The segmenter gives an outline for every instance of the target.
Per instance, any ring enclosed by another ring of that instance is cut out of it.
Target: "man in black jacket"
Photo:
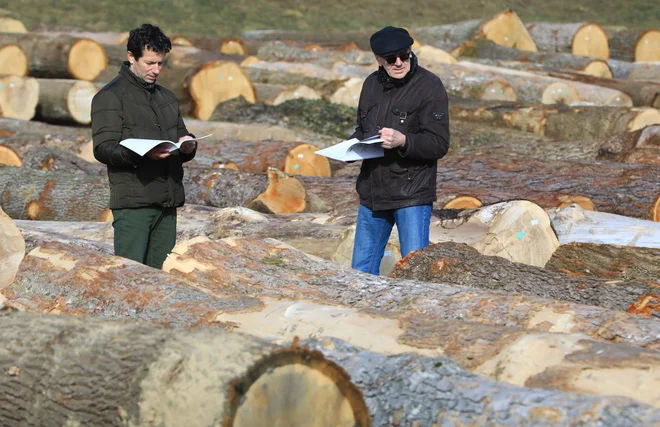
[[[449,146],[448,100],[444,86],[436,75],[417,65],[417,58],[411,50],[413,40],[405,29],[388,26],[372,35],[369,42],[380,68],[365,79],[359,100],[356,131],[351,137],[361,140],[377,134],[383,139],[384,156],[363,161],[356,186],[360,201],[352,262],[352,268],[378,275],[382,255],[395,223],[398,229],[401,253],[404,258],[409,252],[429,246],[429,229],[432,204],[436,199],[437,161],[447,153]]]
[[[184,125],[176,96],[170,91],[155,83],[171,47],[170,39],[156,26],[145,24],[130,32],[127,47],[127,61],[123,63],[118,76],[96,94],[92,102],[92,127],[95,159],[107,165],[110,184],[110,206],[113,216],[115,254],[159,269],[176,242],[176,208],[184,204],[183,170],[182,163],[194,158],[197,147],[196,141],[185,142],[178,150],[170,152],[169,148],[158,145],[142,157],[120,144],[122,140],[130,138],[184,141],[193,138]]]

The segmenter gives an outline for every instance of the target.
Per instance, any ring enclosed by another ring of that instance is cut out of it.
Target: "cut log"
[[[490,66],[483,64],[462,61],[455,65],[450,65],[437,63],[433,64],[428,63],[426,67],[442,79],[449,94],[463,98],[487,99],[491,88],[487,85],[504,80],[512,88],[516,95],[513,99],[500,98],[496,100],[516,100],[530,104],[552,104],[561,103],[569,105],[577,103],[595,105],[624,106],[633,106],[630,98],[619,90],[611,89],[606,91],[603,87],[579,82],[570,82],[556,78],[552,78],[529,72]],[[574,96],[567,96],[566,89],[572,92]],[[559,84],[562,91],[556,92]]]
[[[467,244],[483,255],[491,255],[498,256],[513,262],[542,267],[546,264],[559,245],[547,213],[537,205],[526,201],[511,201],[459,212],[458,215],[447,215],[442,211],[434,211],[429,234],[430,242],[457,242]],[[444,209],[453,209],[445,205]]]
[[[178,46],[194,46],[194,45],[191,40],[184,36],[180,35],[175,35],[169,38],[173,46],[175,45]]]
[[[275,240],[236,239],[210,240],[204,238],[178,243],[164,263],[163,269],[171,274],[186,278],[212,291],[234,294],[252,294],[279,299],[305,299],[325,304],[331,303],[354,308],[384,310],[405,314],[427,316],[434,319],[458,319],[486,324],[516,326],[527,329],[550,332],[583,333],[599,340],[630,343],[653,349],[660,348],[660,321],[656,318],[633,315],[623,312],[524,295],[514,295],[505,292],[487,291],[443,284],[390,279],[365,273],[307,256],[302,252]]]
[[[305,99],[320,99],[321,95],[315,90],[305,85],[295,86],[278,85],[272,84],[257,83],[252,85],[255,87],[257,101],[268,105],[278,105],[289,100],[302,98]]]
[[[631,62],[616,60],[609,60],[608,63],[613,73],[613,77],[619,79],[643,80],[656,81],[660,80],[658,71],[658,65],[660,65],[660,61],[648,62]]]
[[[331,32],[312,31],[306,32],[301,31],[279,30],[251,30],[242,32],[241,37],[243,41],[246,45],[250,54],[256,54],[257,51],[265,42],[274,41],[299,42],[307,44],[316,44],[325,48],[332,47],[343,47],[350,44],[356,45],[363,50],[370,50],[369,38],[373,33],[373,31],[353,31]]]
[[[660,61],[660,30],[656,29],[650,29],[641,31],[625,28],[615,27],[605,28],[609,36],[609,41],[611,54],[611,58],[630,62],[653,61]]]
[[[583,243],[572,243],[570,244],[562,245],[555,251],[545,267],[550,270],[576,276],[601,278],[624,281],[632,280],[640,282],[653,283],[660,283],[660,248],[649,248]]]
[[[13,222],[11,218],[5,214],[0,207],[0,265],[3,265],[0,269],[0,291],[13,283],[17,272],[25,254],[25,242],[19,230]]]
[[[503,290],[517,294],[534,295],[549,299],[602,307],[615,310],[626,311],[641,295],[656,294],[660,298],[660,283],[647,283],[631,280],[624,281],[585,277],[576,277],[534,266],[511,262],[502,258],[482,255],[475,249],[463,243],[445,242],[431,245],[411,254],[397,264],[389,277],[438,283],[447,283],[490,290]]]
[[[97,86],[90,82],[81,80],[47,79],[38,79],[39,87],[39,102],[38,111],[36,115],[38,119],[49,122],[58,123],[71,123],[87,125],[91,123],[91,104],[93,96],[98,92]]]
[[[107,177],[59,172],[46,172],[22,168],[0,165],[0,204],[5,213],[14,219],[66,220],[101,221],[108,214],[109,190]]]
[[[65,36],[53,38],[36,33],[14,34],[0,33],[0,46],[10,45],[16,45],[20,47],[28,58],[29,68],[29,75],[34,77],[91,80],[95,79],[108,65],[108,57],[104,48],[97,42],[90,39]]]
[[[87,173],[96,174],[98,168],[87,164],[101,165],[94,158],[91,152],[91,138],[52,134],[44,132],[38,132],[33,134],[20,132],[18,135],[9,136],[4,138],[0,137],[0,163],[16,166],[21,166],[25,157],[30,153],[33,158],[37,157],[46,160],[48,164],[64,162],[64,164],[79,165],[75,169]],[[83,158],[87,162],[80,162]],[[90,149],[89,155],[85,152]],[[35,162],[30,167],[34,168]],[[43,150],[43,154],[37,153]],[[49,156],[53,160],[47,160]],[[61,129],[52,129],[56,131]]]
[[[453,98],[449,105],[450,114],[453,118],[467,121],[487,123],[493,126],[514,128],[550,137],[557,140],[577,140],[602,139],[629,130],[636,130],[652,124],[660,124],[660,112],[653,108],[644,108],[576,106],[572,107],[560,106],[526,105],[457,99]]]
[[[28,59],[24,52],[18,45],[11,44],[0,46],[0,75],[14,75],[23,77],[27,75],[29,71],[29,66]]]
[[[361,393],[339,366],[324,359],[321,353],[295,347],[283,348],[252,337],[214,331],[180,331],[137,322],[113,322],[96,319],[78,319],[68,316],[52,316],[23,313],[3,313],[3,348],[0,367],[6,373],[0,386],[7,393],[21,398],[10,399],[0,409],[1,418],[21,424],[64,424],[73,422],[83,425],[143,424],[147,419],[160,424],[203,426],[220,425],[260,425],[273,423],[284,425],[312,425],[369,426],[369,416]],[[85,370],[85,387],[80,389],[70,384],[81,384],[80,370]]]
[[[51,38],[70,37],[89,39],[93,40],[103,45],[122,45],[125,49],[128,40],[129,32],[115,32],[109,31],[105,32],[85,31],[79,30],[65,31],[51,31],[43,30],[31,31],[39,36],[43,36]]]
[[[503,46],[512,47],[522,50],[536,52],[537,48],[533,39],[516,13],[509,9],[498,14],[487,20],[474,20],[461,22],[453,24],[431,27],[417,27],[411,29],[411,33],[421,44],[427,44],[450,51],[459,47],[462,43],[481,38],[485,38]]]
[[[543,22],[532,22],[525,25],[540,52],[565,53],[571,53],[574,55],[586,56],[596,58],[609,59],[608,37],[602,27],[592,22],[582,23],[569,23],[563,24]]]
[[[329,101],[333,103],[346,105],[350,107],[357,108],[364,80],[359,78],[349,78],[329,97]]]
[[[414,50],[420,65],[424,66],[426,61],[433,62],[437,62],[450,64],[454,64],[459,61],[451,54],[441,49],[428,45],[424,45]]]
[[[91,129],[88,127],[54,125],[41,122],[28,121],[17,119],[0,117],[0,137],[6,137],[26,135],[34,136],[38,134],[42,136],[47,134],[54,135],[66,136],[74,138],[82,137],[91,138]]]
[[[486,389],[474,383],[479,377],[459,379],[456,364],[441,358],[415,357],[410,355],[390,356],[360,350],[338,340],[325,340],[319,341],[305,340],[304,344],[324,353],[324,355],[342,366],[365,393],[373,425],[433,426],[446,424],[465,425],[492,425],[510,422],[514,425],[555,425],[601,423],[605,425],[622,425],[630,422],[636,425],[655,424],[658,418],[654,411],[647,415],[648,410],[635,403],[614,403],[612,408],[607,402],[595,403],[584,396],[570,395],[555,395],[548,391],[531,388],[514,390],[509,387],[499,387],[495,390]],[[364,366],[379,367],[372,371]],[[477,407],[468,402],[479,402]]]
[[[40,90],[38,81],[30,77],[6,76],[0,76],[0,116],[10,118],[25,120],[29,120],[34,117],[39,99]]]
[[[33,147],[22,156],[22,167],[44,171],[56,171],[77,174],[85,174],[93,176],[107,176],[107,167],[97,162],[92,163],[70,152],[58,148],[48,147]]]
[[[255,199],[247,203],[246,207],[255,210],[259,212],[281,214],[292,213],[297,213],[305,211],[307,207],[307,195],[305,190],[299,180],[271,167],[267,170],[268,181],[268,185],[265,191],[257,196]]]
[[[609,160],[627,163],[632,163],[653,165],[660,166],[660,125],[653,125],[631,132],[627,132],[607,138],[600,146],[598,157],[599,160]]]
[[[0,33],[26,33],[27,30],[24,24],[19,20],[6,17],[0,17]]]
[[[566,80],[583,83],[589,85],[619,91],[624,93],[629,96],[634,106],[641,106],[660,107],[660,83],[629,80],[620,80],[594,76],[567,71],[553,70],[549,70],[543,74]]]
[[[553,227],[557,233],[561,245],[577,242],[613,245],[655,248],[660,248],[660,225],[657,218],[652,221],[628,217],[609,213],[588,211],[576,205],[572,205],[561,209],[550,209],[548,213],[551,219]]]

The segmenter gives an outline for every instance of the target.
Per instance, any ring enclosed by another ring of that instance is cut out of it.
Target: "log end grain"
[[[91,107],[92,99],[99,89],[91,82],[81,80],[74,83],[71,87],[67,94],[66,104],[70,115],[79,124],[91,124]]]
[[[443,50],[433,46],[429,45],[422,45],[417,50],[413,49],[418,59],[422,64],[426,61],[443,63],[448,64],[454,64],[458,63],[458,59],[451,54]]]
[[[247,74],[235,62],[218,60],[206,63],[199,68],[190,78],[187,85],[194,104],[191,113],[192,117],[204,120],[208,120],[219,103],[242,96],[248,103],[256,103],[257,99],[256,91]]]
[[[296,179],[285,174],[274,168],[269,168],[268,173],[268,186],[265,191],[252,201],[248,203],[246,207],[260,212],[280,214],[287,213],[299,213],[304,211],[306,206],[306,192],[302,184]]]
[[[562,209],[575,204],[579,206],[585,210],[595,211],[597,210],[593,201],[588,197],[580,195],[563,195],[558,197],[560,203],[557,207]]]
[[[651,210],[650,217],[653,221],[660,222],[660,195],[658,195],[655,200],[652,206]]]
[[[227,38],[223,40],[219,50],[221,53],[234,55],[245,56],[249,53],[243,41],[239,38]]]
[[[2,17],[0,20],[0,33],[26,33],[27,30],[24,24],[20,21],[12,18]]]
[[[245,378],[233,383],[233,392],[230,396],[231,411],[226,424],[241,427],[269,424],[274,425],[298,425],[319,426],[329,425],[350,427],[355,426],[370,426],[370,417],[359,388],[352,384],[347,374],[338,366],[326,360],[320,352],[297,348],[294,341],[292,348],[272,355],[252,369]],[[281,391],[294,388],[299,398],[292,409],[289,395]]]
[[[25,76],[28,74],[29,68],[29,62],[27,57],[21,48],[18,45],[11,44],[0,47],[0,74],[8,75]]]
[[[660,61],[660,30],[652,29],[653,30],[648,30],[642,33],[635,43],[635,49],[634,58],[636,62]]]
[[[613,73],[609,65],[606,61],[600,60],[592,61],[585,67],[581,70],[583,73],[598,77],[613,78]]]
[[[660,111],[654,108],[640,108],[634,118],[631,119],[627,126],[629,131],[634,131],[655,124],[660,124]]]
[[[107,208],[103,210],[99,216],[98,221],[101,222],[113,222],[114,218],[113,217],[112,210],[109,208]]]
[[[0,117],[13,118],[24,120],[30,120],[34,117],[39,99],[39,84],[37,80],[29,77],[10,76],[0,77]]]
[[[607,34],[605,32],[599,25],[590,22],[585,24],[576,31],[573,37],[572,46],[572,55],[585,56],[602,59],[610,59],[610,53]]]
[[[286,157],[284,171],[285,173],[295,175],[331,177],[331,172],[330,163],[327,157],[322,156],[314,153],[320,148],[310,144],[303,143],[292,149]]]
[[[89,39],[80,39],[73,43],[69,52],[67,60],[69,74],[75,79],[91,81],[95,79],[108,65],[108,57],[104,48],[96,41]]]
[[[172,45],[181,46],[194,46],[194,44],[187,37],[180,35],[175,35],[170,39],[172,44]]]
[[[504,80],[497,79],[485,84],[482,89],[482,92],[479,98],[483,100],[502,101],[507,101],[514,102],[518,100],[517,91],[509,83]]]
[[[481,27],[481,33],[487,38],[497,44],[522,50],[536,52],[538,51],[536,44],[519,16],[512,10],[507,10],[486,21]]]
[[[459,196],[450,201],[443,206],[443,209],[472,209],[477,208],[482,206],[484,204],[477,198],[472,196],[464,195],[463,196]]]
[[[22,165],[22,161],[19,155],[11,148],[4,145],[0,144],[0,164],[5,164],[19,167]]]
[[[300,85],[300,86],[288,88],[279,93],[272,101],[271,104],[276,106],[290,100],[301,99],[319,100],[321,97],[317,91],[305,85]]]
[[[558,82],[550,85],[543,91],[542,98],[542,103],[547,105],[560,104],[570,105],[580,101],[580,96],[577,90],[568,82]]]

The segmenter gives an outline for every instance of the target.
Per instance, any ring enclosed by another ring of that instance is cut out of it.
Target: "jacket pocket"
[[[377,123],[378,111],[379,109],[378,104],[374,104],[364,109],[358,109],[358,115],[361,127],[365,138],[375,135],[377,132]]]

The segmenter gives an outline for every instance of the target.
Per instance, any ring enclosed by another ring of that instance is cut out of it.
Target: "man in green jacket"
[[[182,164],[193,159],[197,148],[196,141],[185,142],[178,150],[170,152],[168,148],[158,146],[141,156],[119,144],[122,140],[132,138],[183,141],[194,138],[186,128],[179,110],[178,100],[172,92],[155,83],[172,45],[169,38],[157,27],[149,24],[144,24],[130,32],[127,47],[127,61],[123,63],[118,76],[96,94],[92,102],[92,128],[95,159],[107,165],[110,187],[110,206],[113,216],[115,254],[157,268],[162,268],[162,264],[176,243],[176,208],[184,205],[183,169]]]

